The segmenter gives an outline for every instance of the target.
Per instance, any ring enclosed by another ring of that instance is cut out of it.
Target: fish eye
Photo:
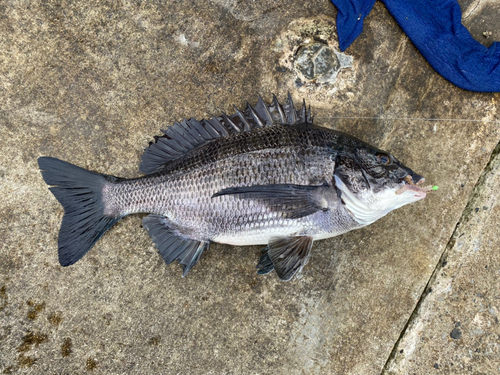
[[[389,165],[391,163],[391,159],[389,155],[385,154],[377,154],[377,159],[380,164]]]

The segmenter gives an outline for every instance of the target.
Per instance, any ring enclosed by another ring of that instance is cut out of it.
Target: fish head
[[[364,225],[369,224],[384,216],[389,212],[402,206],[425,198],[427,193],[432,188],[419,186],[425,181],[423,177],[404,165],[395,157],[389,153],[376,148],[356,139],[349,137],[348,141],[344,140],[339,142],[340,146],[335,156],[335,164],[334,179],[341,201],[357,222]]]

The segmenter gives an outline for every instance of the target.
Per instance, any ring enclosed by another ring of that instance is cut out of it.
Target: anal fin
[[[265,256],[268,255],[278,275],[281,280],[288,281],[306,265],[309,258],[313,242],[313,238],[309,236],[300,236],[290,237],[275,237],[270,240],[268,246],[269,250],[261,258],[260,264],[264,267],[260,269],[265,270],[270,272],[269,265]]]
[[[210,242],[191,238],[171,228],[167,218],[163,216],[151,214],[143,219],[143,227],[147,230],[160,254],[167,265],[177,259],[183,268],[183,276],[185,276],[189,271],[198,261],[201,255],[209,246]]]

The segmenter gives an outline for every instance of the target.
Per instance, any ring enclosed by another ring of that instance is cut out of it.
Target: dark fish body
[[[138,179],[106,184],[104,190],[105,214],[116,216],[142,212],[162,215],[170,219],[181,232],[197,238],[237,245],[267,244],[270,235],[300,233],[306,231],[310,236],[327,237],[350,230],[355,223],[344,209],[338,207],[339,200],[334,189],[323,188],[328,211],[321,210],[306,216],[295,218],[258,200],[241,199],[233,195],[211,196],[225,189],[249,186],[286,185],[321,186],[324,182],[332,179],[335,162],[330,158],[331,152],[329,146],[337,137],[337,133],[313,126],[301,126],[275,125],[217,140],[173,163],[161,172]],[[335,220],[339,215],[345,218],[341,221]]]
[[[135,213],[149,213],[143,223],[167,264],[177,259],[187,274],[212,242],[240,245],[267,244],[258,266],[262,275],[275,269],[281,279],[288,280],[306,264],[314,240],[332,237],[369,224],[394,209],[425,197],[425,190],[413,184],[424,180],[390,155],[346,134],[313,125],[304,105],[300,111],[294,109],[290,96],[286,105],[280,105],[275,98],[273,104],[267,105],[260,99],[255,109],[249,106],[245,111],[201,121],[190,119],[173,125],[146,150],[140,168],[147,176],[130,180],[94,173],[53,158],[40,158],[39,163],[44,179],[66,210],[59,237],[59,257],[62,265],[70,265],[80,259],[107,230],[124,216]]]

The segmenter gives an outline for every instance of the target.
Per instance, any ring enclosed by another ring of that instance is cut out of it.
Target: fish
[[[271,104],[266,104],[260,95],[254,108],[247,102],[245,111],[237,108],[232,116],[224,114],[199,121],[193,118],[177,122],[155,137],[143,154],[139,169],[144,175],[137,178],[127,179],[90,171],[52,157],[39,157],[38,164],[43,178],[52,193],[65,209],[58,238],[59,263],[63,266],[72,265],[82,258],[107,231],[127,215],[145,213],[142,223],[166,264],[176,261],[182,266],[184,276],[191,270],[212,242],[241,246],[250,245],[265,245],[257,265],[257,274],[264,275],[274,270],[282,281],[289,281],[307,265],[314,242],[339,235],[369,225],[399,207],[422,200],[432,188],[421,186],[426,179],[401,163],[396,157],[346,133],[313,124],[310,105],[307,109],[304,99],[301,108],[296,109],[289,93],[286,102],[281,105],[274,94]]]

